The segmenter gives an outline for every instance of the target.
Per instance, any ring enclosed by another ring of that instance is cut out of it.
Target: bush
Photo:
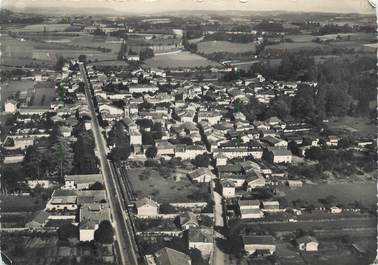
[[[70,223],[66,223],[68,224],[64,224],[58,228],[58,238],[63,241],[67,241],[70,239],[74,238],[78,238],[78,227]]]
[[[102,183],[97,181],[98,182],[93,183],[95,184],[90,185],[89,190],[104,190],[105,187],[104,186]]]
[[[157,148],[154,146],[149,147],[146,151],[146,157],[149,158],[155,158],[157,154]]]
[[[192,164],[198,167],[207,167],[209,166],[211,162],[210,163],[210,159],[208,155],[198,155],[195,157],[196,158],[192,160]]]
[[[111,221],[106,220],[104,221],[103,221],[99,224],[99,228],[95,231],[94,238],[95,241],[99,243],[106,244],[112,244],[114,239],[114,233],[113,228],[110,222]]]
[[[175,207],[172,206],[168,203],[164,203],[160,205],[159,212],[162,214],[175,214],[177,212],[175,208]]]

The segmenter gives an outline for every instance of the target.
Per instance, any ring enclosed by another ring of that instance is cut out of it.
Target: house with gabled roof
[[[188,174],[189,178],[194,182],[200,183],[209,182],[216,178],[216,177],[211,171],[209,168],[199,167],[201,168],[198,168]]]
[[[232,180],[226,179],[221,179],[220,182],[221,189],[223,197],[227,198],[236,196],[235,195],[235,184]]]
[[[310,251],[308,252],[318,251],[319,242],[314,237],[310,236],[304,236],[296,239],[296,243],[298,247],[299,250],[304,251]]]
[[[248,235],[244,235],[243,237],[242,235],[242,241],[244,248],[244,250],[251,254],[255,253],[258,250],[268,250],[272,256],[276,250],[276,245],[272,236],[263,236],[251,235],[253,236]]]
[[[254,189],[263,187],[266,185],[266,181],[264,177],[259,173],[257,173],[254,171],[250,171],[246,176],[245,181],[246,186],[247,184],[247,189],[250,191]]]
[[[159,204],[155,201],[150,198],[145,197],[145,198],[138,200],[135,203],[137,211],[137,215],[146,217],[151,216],[157,216],[159,212]]]
[[[178,217],[181,229],[183,230],[187,230],[193,227],[199,227],[198,219],[196,215],[192,212],[191,211],[187,211]]]
[[[212,237],[214,236],[212,228],[202,228],[196,227],[198,228],[189,228],[189,230],[187,230],[187,242],[188,250],[193,249],[198,249],[203,257],[209,257],[213,249],[214,238]]]
[[[50,215],[49,213],[43,210],[41,210],[36,214],[32,220],[25,224],[25,227],[31,229],[36,229],[44,227],[44,226],[48,221],[48,219]]]
[[[146,264],[149,265],[191,265],[191,260],[189,256],[184,253],[180,252],[171,248],[165,247],[156,252],[152,255],[146,255],[145,260],[146,258]]]

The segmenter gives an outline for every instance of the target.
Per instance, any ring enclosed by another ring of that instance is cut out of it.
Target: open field
[[[55,89],[54,84],[50,84],[44,83],[47,85],[42,85],[43,81],[39,84],[31,80],[23,80],[21,81],[11,81],[4,83],[0,83],[1,89],[2,87],[1,94],[1,107],[3,107],[5,100],[16,92],[27,91],[27,95],[33,98],[32,106],[49,106],[52,100],[56,97],[56,93]]]
[[[159,203],[199,201],[203,201],[210,196],[208,189],[197,185],[190,182],[188,178],[183,174],[179,174],[180,177],[168,168],[155,169],[147,168],[132,168],[128,170],[128,178],[129,178],[133,188],[135,196],[140,199],[146,196],[150,196]]]
[[[16,92],[27,91],[32,90],[32,89],[34,86],[34,81],[30,80],[24,80],[22,81],[11,81],[3,83],[0,83],[1,91],[1,107],[3,107],[6,99]]]
[[[354,184],[309,184],[305,185],[301,188],[295,189],[291,189],[287,187],[280,187],[279,191],[284,193],[286,201],[290,204],[292,201],[300,199],[304,201],[308,201],[316,206],[322,205],[317,200],[332,195],[336,197],[336,201],[346,204],[355,202],[356,201],[360,202],[363,206],[368,207],[374,207],[376,204],[377,198],[376,200],[377,186],[375,183],[370,183],[358,184],[352,183]]]
[[[60,36],[56,36],[53,34],[38,34],[34,33],[29,35],[25,34],[25,38],[14,38],[4,34],[2,37],[2,51],[1,64],[8,65],[18,65],[23,66],[34,63],[43,63],[51,65],[55,64],[56,60],[60,56],[67,58],[77,57],[82,54],[85,54],[89,60],[94,61],[109,60],[113,60],[117,59],[121,44],[118,38],[100,36],[100,37],[87,34]]]
[[[40,32],[47,31],[45,32],[60,31],[64,31],[70,28],[71,27],[70,24],[35,24],[33,25],[28,25],[22,28],[18,28],[13,30],[13,31],[22,32]]]
[[[196,54],[191,53],[186,51],[183,52],[171,53],[159,55],[149,59],[144,62],[150,67],[171,68],[192,68],[199,67],[216,66],[220,66],[220,64],[216,62],[207,59]]]
[[[332,46],[342,48],[353,49],[358,51],[360,50],[366,52],[372,52],[376,51],[376,48],[373,46],[374,47],[368,46],[365,45],[370,43],[358,41],[336,41],[329,44]]]
[[[264,48],[267,50],[307,50],[316,48],[325,46],[323,45],[318,43],[312,42],[286,42],[284,43],[275,44],[271,45],[268,45]]]
[[[207,42],[202,42],[198,43],[198,51],[201,53],[205,54],[209,54],[219,52],[240,53],[251,52],[255,52],[256,50],[256,45],[253,43],[234,43],[226,41],[205,41]]]
[[[112,60],[108,61],[105,61],[93,62],[88,65],[101,66],[128,66],[128,63],[126,61],[120,60]]]
[[[4,212],[29,212],[38,210],[43,209],[45,205],[43,203],[38,197],[24,196],[2,195],[1,197],[0,195],[1,205],[1,211]]]
[[[328,126],[329,130],[342,130],[348,133],[354,133],[364,137],[369,136],[375,137],[376,135],[376,128],[375,124],[370,121],[370,120],[366,118],[354,117],[347,116],[345,117],[341,117],[333,118],[329,119]]]
[[[4,213],[3,211],[1,218],[2,229],[3,228],[21,228],[25,227],[25,224],[30,221],[33,217],[33,214],[31,213],[19,212],[21,213],[15,212],[17,213]]]

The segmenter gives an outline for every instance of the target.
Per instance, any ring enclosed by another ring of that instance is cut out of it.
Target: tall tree
[[[307,118],[312,117],[315,113],[314,91],[312,87],[307,85],[304,85],[299,88],[297,93],[294,98],[292,104],[292,115],[298,118]]]
[[[53,145],[52,150],[52,159],[54,162],[59,172],[61,179],[63,179],[64,175],[70,173],[73,167],[73,156],[74,158],[73,150],[68,140],[63,137],[62,135],[58,135],[56,143]]]

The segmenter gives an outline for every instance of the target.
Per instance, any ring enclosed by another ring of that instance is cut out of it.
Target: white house
[[[264,217],[264,213],[259,209],[241,208],[240,210],[241,218],[242,219],[257,219],[262,218]]]
[[[64,176],[65,184],[62,189],[73,190],[84,190],[90,188],[90,186],[97,182],[102,183],[103,183],[103,179],[102,174],[85,174],[81,175],[66,175]]]
[[[166,247],[165,247],[151,255],[145,255],[146,259],[147,265],[191,265],[191,258],[187,255],[186,254],[170,248]]]
[[[80,208],[79,215],[80,220],[79,229],[79,237],[80,241],[90,241],[94,240],[94,236],[95,232],[98,228],[101,222],[110,219],[110,209],[108,203],[98,203],[93,202],[89,203],[83,203]]]
[[[135,145],[141,145],[142,143],[142,137],[141,133],[137,130],[133,130],[131,131],[130,132],[130,144]]]
[[[238,203],[240,210],[243,209],[260,209],[260,201],[258,200],[239,200]]]
[[[17,101],[16,101],[12,99],[7,99],[5,102],[4,107],[4,111],[7,113],[13,113],[17,112]]]
[[[50,188],[54,186],[53,182],[52,182],[49,180],[28,180],[27,183],[29,187],[29,188],[33,189],[37,187],[38,186],[42,187],[43,188]]]
[[[269,212],[275,212],[279,211],[279,202],[277,201],[263,201],[262,203],[263,209],[264,211]]]
[[[99,106],[99,111],[101,114],[103,119],[107,120],[111,120],[116,119],[123,118],[124,114],[124,110],[117,107],[110,105],[104,104]]]
[[[202,183],[206,183],[211,181],[217,177],[212,173],[210,169],[202,167],[201,167],[197,169],[193,171],[192,171],[188,174],[190,179],[195,182]]]
[[[127,60],[130,61],[140,61],[140,57],[139,54],[135,54],[137,55],[127,55]]]
[[[333,135],[329,135],[326,143],[328,146],[333,147],[337,146],[341,138],[337,136]]]
[[[198,249],[203,257],[209,257],[212,251],[213,247],[213,230],[209,228],[190,228],[188,231],[188,249]]]
[[[299,249],[299,250],[304,251],[312,252],[314,251],[318,251],[319,242],[313,237],[311,236],[304,236],[297,239],[296,240],[297,245]]]
[[[79,240],[83,242],[87,241],[91,241],[94,240],[94,236],[95,232],[98,228],[98,224],[97,224],[93,221],[89,220],[85,220],[79,224]]]
[[[224,153],[218,153],[220,154],[216,155],[215,160],[216,158],[216,166],[222,166],[227,165],[228,158],[227,157],[222,154]]]
[[[303,182],[299,180],[288,180],[287,183],[288,186],[293,189],[297,188],[301,188],[303,186]]]
[[[155,145],[157,149],[157,154],[158,156],[169,155],[174,155],[175,153],[175,146],[166,140],[156,140],[155,143]]]
[[[274,242],[274,238],[271,236],[267,236],[263,235],[265,236],[242,236],[242,241],[244,246],[244,250],[248,252],[249,254],[253,254],[257,250],[268,250],[271,255],[275,253],[276,249],[276,246]]]
[[[249,191],[254,189],[263,187],[266,185],[266,181],[265,178],[259,175],[254,173],[255,172],[250,172],[254,174],[249,174],[246,179],[245,182],[247,185]]]
[[[137,214],[140,216],[157,216],[159,211],[159,204],[151,199],[146,197],[142,199],[136,201],[135,206],[136,204]]]
[[[193,212],[189,211],[186,212],[180,216],[179,215],[179,219],[180,225],[182,230],[187,230],[193,227],[199,227],[199,223],[198,222],[197,217]]]
[[[278,147],[287,149],[288,143],[286,140],[281,139],[277,137],[268,135],[268,136],[265,137],[261,139],[264,142],[273,147]]]
[[[287,163],[291,163],[292,161],[292,155],[291,151],[282,149],[273,149],[269,151],[267,157],[269,161],[274,163],[276,164]]]
[[[151,92],[153,93],[158,91],[160,89],[156,86],[155,86],[147,84],[139,84],[137,85],[133,85],[129,87],[129,92],[132,93],[146,93]]]
[[[330,212],[334,214],[337,214],[342,213],[342,208],[341,208],[334,206],[332,207],[330,207]]]
[[[210,125],[214,125],[218,123],[221,119],[222,118],[222,114],[220,112],[216,111],[199,111],[198,114],[198,122],[201,122],[202,120],[206,120],[208,121]]]
[[[76,203],[77,199],[77,196],[69,193],[65,194],[61,194],[61,190],[55,190],[53,194],[51,199],[47,202],[46,206],[46,210],[52,211],[57,210],[71,210],[69,211],[77,210],[78,207]],[[60,194],[55,194],[58,193]]]
[[[235,185],[233,181],[226,179],[222,179],[220,182],[222,190],[222,194],[224,198],[234,197],[235,195]]]

